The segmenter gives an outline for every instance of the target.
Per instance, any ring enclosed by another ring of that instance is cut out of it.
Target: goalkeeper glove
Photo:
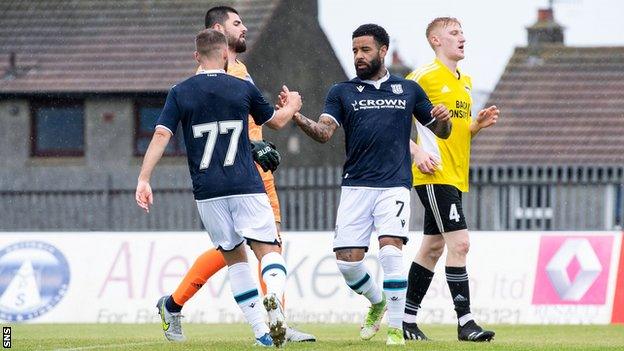
[[[274,144],[270,142],[263,140],[251,140],[252,152],[253,158],[256,163],[258,163],[265,172],[269,171],[274,172],[277,168],[281,161],[281,157]]]

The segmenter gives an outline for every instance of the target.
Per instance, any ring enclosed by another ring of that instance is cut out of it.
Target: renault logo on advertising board
[[[545,236],[541,238],[533,300],[533,304],[605,304],[607,288],[613,240],[612,236]]]

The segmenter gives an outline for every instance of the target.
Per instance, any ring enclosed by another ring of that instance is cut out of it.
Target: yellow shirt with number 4
[[[448,139],[437,138],[433,132],[416,121],[418,133],[417,143],[427,152],[438,157],[439,163],[438,169],[431,175],[423,173],[413,164],[413,185],[436,184],[442,184],[454,186],[463,192],[467,192],[469,187],[468,175],[469,169],[471,135],[470,126],[472,119],[471,113],[472,99],[471,94],[472,82],[470,77],[461,73],[458,68],[456,73],[452,71],[439,60],[435,59],[431,64],[422,67],[407,75],[406,79],[414,80],[423,88],[433,105],[443,104],[447,107],[451,115],[452,130]]]

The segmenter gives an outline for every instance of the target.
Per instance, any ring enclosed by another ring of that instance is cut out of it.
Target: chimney
[[[394,50],[392,54],[391,63],[392,64],[387,67],[391,74],[401,77],[404,77],[411,72],[411,69],[407,66],[406,66],[401,58],[397,49],[394,49]]]
[[[17,66],[16,63],[16,53],[14,52],[10,52],[9,57],[9,63],[7,68],[1,78],[5,80],[12,80],[16,78],[17,78],[18,72]]]
[[[564,45],[564,37],[563,33],[564,27],[555,22],[552,7],[545,9],[539,9],[537,22],[527,28],[528,36],[528,47],[533,50],[538,50],[545,45]]]
[[[9,70],[14,71],[16,70],[16,56],[15,52],[11,52],[9,58]]]
[[[392,54],[392,65],[403,65],[402,59],[401,59],[399,55],[398,50],[394,50]]]

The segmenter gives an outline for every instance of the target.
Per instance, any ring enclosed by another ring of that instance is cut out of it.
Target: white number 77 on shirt
[[[224,167],[233,165],[236,155],[238,147],[238,141],[243,129],[243,121],[239,120],[229,120],[227,121],[223,121],[199,124],[192,127],[194,138],[202,138],[204,134],[208,134],[199,170],[207,169],[211,161],[212,156],[217,139],[217,131],[221,134],[228,134],[230,130],[233,130],[232,134],[223,165]]]

